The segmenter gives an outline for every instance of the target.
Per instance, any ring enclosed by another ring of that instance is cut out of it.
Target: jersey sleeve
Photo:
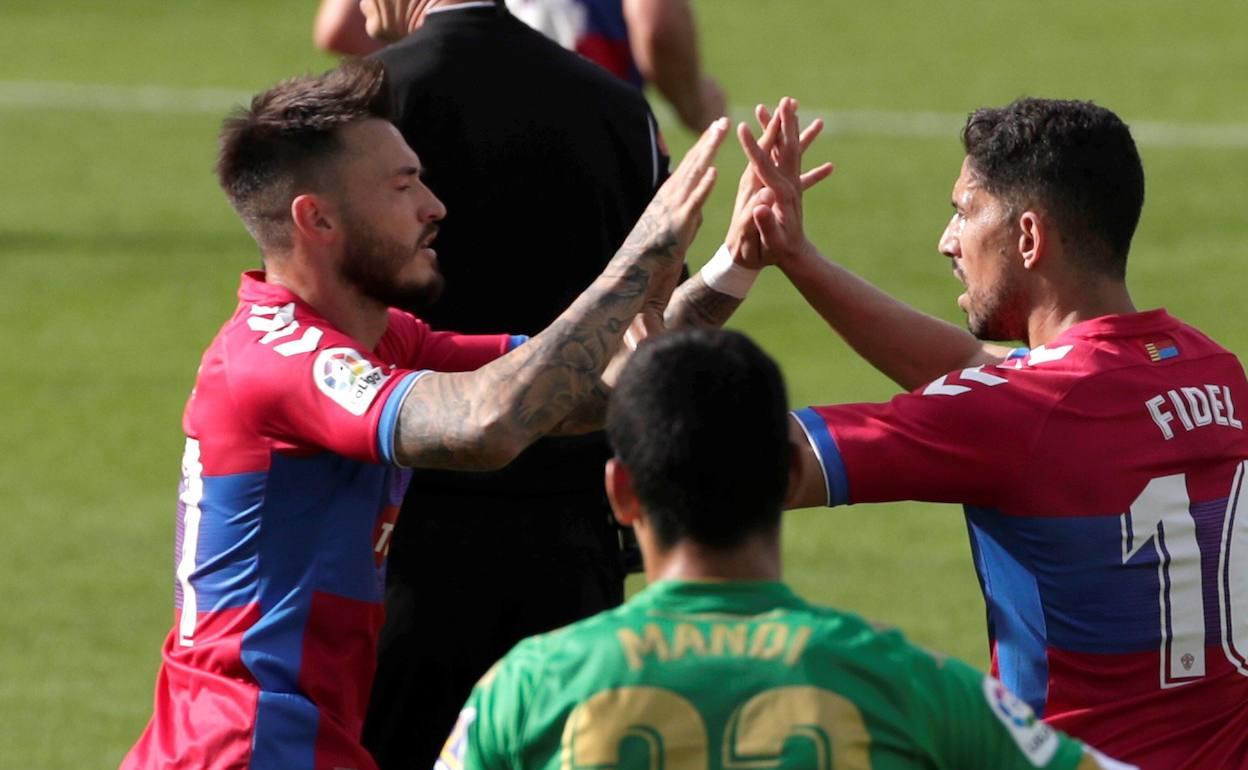
[[[916,691],[914,724],[926,727],[935,766],[1003,770],[1087,770],[1097,768],[1124,770],[1127,766],[1100,757],[1079,742],[1055,730],[1037,718],[1028,705],[1016,697],[999,682],[956,660],[937,660],[926,656],[918,660],[912,672]]]
[[[1033,371],[981,366],[951,373],[914,392],[900,395],[886,403],[811,407],[794,412],[824,471],[829,505],[907,500],[985,505],[997,505],[1027,472],[1027,452],[1040,430],[1052,399],[1045,378]]]
[[[401,403],[415,381],[428,372],[395,367],[369,352],[340,332],[308,325],[300,338],[298,329],[287,343],[264,342],[268,335],[242,334],[233,340],[228,368],[232,402],[238,416],[280,451],[296,453],[331,452],[356,461],[372,463],[393,463],[393,437]]]
[[[386,334],[379,346],[379,351],[393,351],[387,356],[406,368],[450,372],[472,371],[494,360],[527,341],[528,336],[502,334],[480,335],[466,335],[453,332],[434,331],[426,323],[403,311],[391,309]]]

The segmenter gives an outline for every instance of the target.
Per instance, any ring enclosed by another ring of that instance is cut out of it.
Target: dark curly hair
[[[326,162],[342,149],[336,130],[354,122],[368,118],[391,119],[390,92],[381,63],[369,60],[351,60],[323,74],[289,79],[254,97],[248,108],[240,108],[223,122],[216,171],[222,189],[262,249],[290,248],[290,204],[297,195],[306,190],[323,190],[328,181],[325,177]]]
[[[983,108],[971,113],[961,134],[971,170],[987,191],[1001,198],[1016,211],[1035,204],[1047,210],[1057,222],[1063,241],[1090,271],[1120,279],[1124,277],[1130,243],[1138,223],[1144,200],[1144,176],[1141,161],[1128,127],[1113,112],[1090,102],[1021,98],[1002,108]]]

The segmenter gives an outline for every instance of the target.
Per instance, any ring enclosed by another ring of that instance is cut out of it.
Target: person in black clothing
[[[444,297],[421,317],[436,327],[470,333],[502,329],[532,335],[546,326],[603,270],[667,174],[668,162],[651,110],[638,90],[524,25],[494,2],[402,2],[367,0],[362,5],[374,36],[404,38],[374,55],[383,62],[393,88],[398,128],[425,165],[425,181],[448,208],[438,239],[439,266],[445,278]],[[393,536],[379,664],[363,740],[383,768],[431,768],[460,707],[477,679],[519,639],[555,628],[619,604],[623,598],[622,554],[601,479],[609,450],[602,434],[541,440],[505,470],[488,473],[416,471]]]

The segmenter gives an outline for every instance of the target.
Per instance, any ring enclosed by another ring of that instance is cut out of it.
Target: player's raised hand
[[[679,266],[702,221],[702,208],[716,181],[716,169],[712,164],[716,153],[727,132],[728,123],[726,118],[719,118],[711,123],[674,171],[659,189],[628,236],[623,248],[645,252],[660,253],[673,257],[673,263]]]
[[[799,130],[796,99],[782,98],[763,133],[764,142],[771,136],[775,137],[773,146],[768,147],[755,140],[748,126],[743,123],[738,128],[738,139],[750,162],[749,169],[765,187],[752,192],[746,205],[761,239],[764,265],[779,263],[797,253],[805,244],[802,214],[802,193],[833,173],[833,164],[825,163],[805,173],[801,173],[801,160],[805,150],[822,129],[822,121],[815,120],[804,130]],[[760,121],[765,117],[760,110]]]
[[[755,204],[754,197],[762,186],[761,181],[748,164],[740,176],[732,217],[725,242],[736,263],[751,269],[761,269],[764,265],[760,236],[753,221],[752,210]],[[764,105],[760,104],[755,107],[755,115],[763,133],[757,145],[766,152],[770,152],[775,146],[781,126]],[[816,133],[823,127],[820,121]]]

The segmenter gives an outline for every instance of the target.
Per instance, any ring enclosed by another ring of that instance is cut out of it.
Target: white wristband
[[[744,267],[736,263],[726,244],[723,244],[708,263],[702,267],[699,274],[706,285],[718,292],[739,299],[744,299],[761,271]]]

